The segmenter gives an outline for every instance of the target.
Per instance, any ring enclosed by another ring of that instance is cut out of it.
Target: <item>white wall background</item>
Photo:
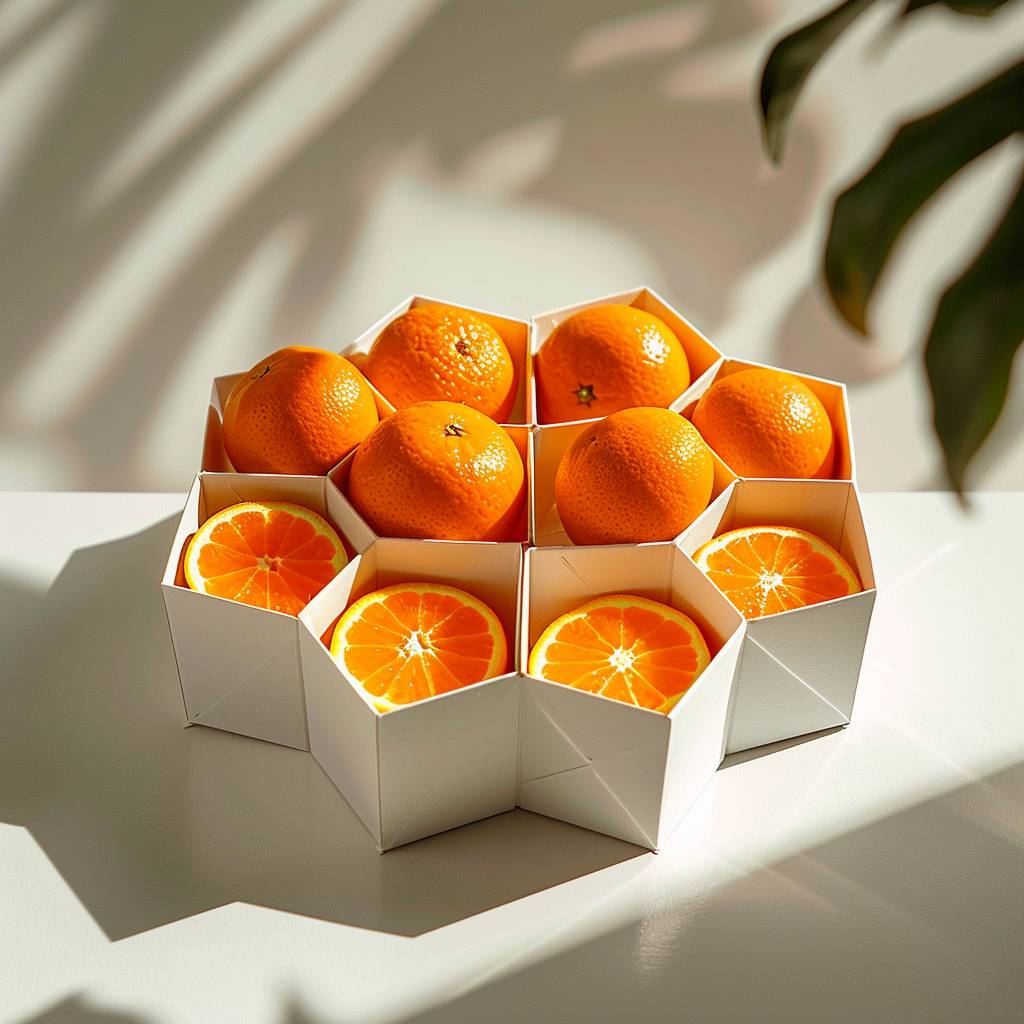
[[[951,96],[1024,49],[1024,3],[986,23],[926,10],[898,33],[891,30],[896,4],[881,4],[845,39],[811,83],[781,172],[762,157],[752,98],[761,61],[773,39],[823,4],[774,0],[657,4],[650,0],[352,0],[221,0],[199,3],[122,0],[0,0],[0,334],[5,372],[0,380],[0,486],[55,489],[184,489],[195,468],[211,376],[244,368],[275,346],[298,342],[338,347],[405,295],[415,290],[523,316],[638,283],[653,284],[730,353],[846,380],[850,383],[862,481],[867,488],[941,487],[919,352],[935,294],[986,234],[1011,193],[1024,146],[1010,143],[982,160],[940,198],[903,246],[874,311],[875,340],[866,346],[840,324],[821,295],[817,264],[832,197],[881,147],[897,122]],[[975,486],[1024,487],[1024,378],[979,463]]]

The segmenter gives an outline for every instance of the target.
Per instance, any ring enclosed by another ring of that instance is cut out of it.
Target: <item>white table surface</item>
[[[729,760],[660,855],[519,810],[381,855],[309,755],[203,728],[185,728],[158,581],[181,495],[0,494],[0,1020],[321,1024],[352,1021],[507,1022],[529,1021],[1002,1022],[1024,1017],[1024,619],[1024,495],[980,495],[969,518],[943,495],[868,494],[865,501],[880,590],[852,726]]]

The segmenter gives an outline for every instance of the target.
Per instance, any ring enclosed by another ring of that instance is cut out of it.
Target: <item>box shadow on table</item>
[[[848,726],[835,726],[829,728],[754,747],[727,755],[720,766],[719,771],[726,770],[735,766],[795,747],[814,742],[842,732]]]
[[[100,927],[115,940],[237,900],[395,934],[417,935],[642,854],[639,847],[521,811],[510,812],[381,855],[349,807],[307,753],[200,727],[185,729],[178,682],[158,580],[176,525],[169,518],[136,535],[74,552],[45,596],[16,581],[0,582],[0,641],[5,657],[0,736],[0,821],[26,827]]]
[[[954,789],[838,835],[718,887],[709,887],[688,902],[653,907],[641,918],[573,946],[527,961],[435,1008],[402,1016],[402,1024],[475,1024],[479,1021],[676,1021],[691,1019],[713,1024],[753,1021],[793,1024],[859,1024],[866,1021],[897,1020],[906,1024],[951,1024],[984,1019],[987,1024],[1019,1023],[1024,1002],[1024,900],[1020,899],[1024,828],[1024,762],[1018,762]],[[1005,894],[994,915],[993,891]],[[293,1014],[293,1024],[308,1024],[308,1018]]]

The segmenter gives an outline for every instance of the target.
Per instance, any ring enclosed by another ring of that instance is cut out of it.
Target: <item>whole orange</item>
[[[666,407],[688,387],[691,379],[687,356],[677,336],[660,318],[635,307],[617,304],[602,304],[579,311],[561,323],[542,345],[535,359],[539,415],[541,422],[562,422],[600,417],[628,408],[643,406]]]
[[[423,400],[442,400],[462,402],[498,421],[506,420],[514,402],[516,381],[513,364],[503,339],[496,329],[480,317],[466,311],[443,305],[415,307],[391,321],[375,340],[362,366],[365,376],[397,410]]]
[[[525,475],[521,455],[506,432],[486,416],[462,404],[430,401],[405,407],[380,422],[357,450],[352,461],[348,489],[351,502],[375,532],[382,536],[465,540],[510,540],[525,501]]]
[[[716,380],[698,402],[692,414],[692,421],[706,441],[737,475],[752,477],[817,478],[831,476],[834,459],[834,431],[827,412],[819,399],[809,387],[790,374],[766,368],[751,368],[732,373]]]
[[[235,469],[244,473],[323,474],[353,449],[370,431],[379,419],[372,393],[363,376],[349,361],[335,353],[309,347],[293,346],[280,349],[258,363],[234,385],[224,406],[223,433],[225,449]]]
[[[663,408],[635,408],[617,412],[585,429],[563,456],[555,476],[555,501],[565,531],[575,544],[638,543],[671,540],[688,526],[707,507],[713,488],[714,469],[712,454],[691,423],[678,414]]]

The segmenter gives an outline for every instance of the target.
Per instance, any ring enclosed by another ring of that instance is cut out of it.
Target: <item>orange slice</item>
[[[353,679],[371,695],[378,710],[384,711],[461,688],[503,674],[507,668],[507,643],[501,622],[486,604],[458,588],[432,583],[403,583],[379,589],[357,600],[344,612],[335,629],[330,646],[331,654]]]
[[[794,528],[779,526],[737,528],[714,538],[699,549],[693,556],[698,566],[748,619],[784,612],[860,592],[862,588],[854,571],[837,551],[816,535]]]
[[[593,600],[556,619],[543,632],[531,652],[528,663],[528,674],[648,709],[668,712],[710,663],[709,649],[696,623],[682,612],[653,600],[627,595],[612,595]]]
[[[348,559],[341,541],[333,527],[318,514],[304,507],[286,502],[269,501],[238,503],[210,517],[195,534],[187,547],[184,560],[185,579],[190,589],[257,607],[295,615],[347,564]]]

